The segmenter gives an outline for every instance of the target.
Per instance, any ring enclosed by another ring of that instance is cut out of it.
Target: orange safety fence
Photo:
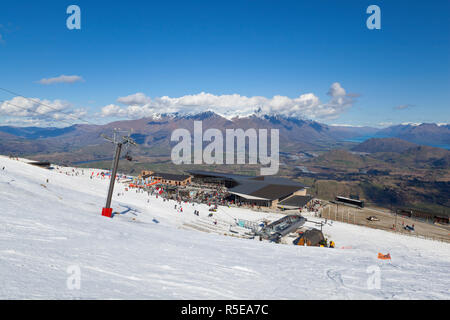
[[[390,260],[391,258],[390,253],[389,253],[385,255],[381,254],[383,253],[378,253],[378,259],[386,260]]]
[[[160,180],[156,180],[158,181],[155,181],[146,185],[146,186],[150,186],[155,184],[160,183]]]
[[[133,184],[129,184],[129,187],[132,188],[142,188],[145,186]]]
[[[137,185],[137,184],[130,183],[129,186],[131,188],[144,188],[144,185]],[[145,185],[146,186],[151,186],[157,184],[161,182],[162,181],[158,180],[156,181],[155,181],[151,183]]]

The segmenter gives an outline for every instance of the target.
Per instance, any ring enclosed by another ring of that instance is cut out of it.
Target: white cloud
[[[13,117],[15,118],[10,118],[2,120],[2,125],[6,125],[21,126],[26,127],[31,126],[38,127],[45,126],[47,122],[37,119],[33,119],[21,118]]]
[[[121,97],[117,99],[118,102],[127,105],[143,105],[151,102],[151,99],[148,97],[143,93],[138,92],[138,93],[130,95],[125,97]]]
[[[4,36],[6,32],[7,34],[9,31],[4,25],[0,24],[0,44],[4,44],[5,42]]]
[[[347,95],[345,89],[339,84],[341,83],[335,82],[330,87],[329,92],[328,90],[328,95],[332,96],[333,97],[338,97]]]
[[[81,76],[73,75],[69,76],[65,75],[61,75],[61,76],[50,78],[44,78],[38,81],[41,84],[47,85],[51,84],[60,83],[71,83],[80,82],[84,81],[82,77]]]
[[[68,110],[71,106],[71,104],[65,101],[59,100],[43,100],[36,98],[26,98],[17,96],[10,100],[0,103],[0,116],[11,117],[20,117],[29,118],[29,121],[37,121],[41,120],[50,121],[59,121],[59,120],[76,122],[81,117],[88,113],[83,109]],[[14,118],[8,120],[13,122]]]
[[[423,123],[411,122],[404,122],[400,124],[406,126],[408,125],[413,126],[419,126]]]
[[[41,100],[37,98],[26,99],[26,98],[17,96],[10,100],[3,102],[0,106],[0,114],[4,115],[15,116],[21,116],[44,115],[57,111],[60,111],[67,107],[67,103],[60,100],[48,101],[50,100]],[[49,106],[49,107],[42,105],[44,104]]]
[[[127,116],[127,114],[125,110],[120,108],[121,107],[113,104],[111,104],[102,108],[102,116],[108,117],[111,116]]]
[[[393,125],[393,122],[381,122],[377,124],[379,125],[377,126],[384,127],[388,127]]]
[[[193,113],[211,110],[228,118],[238,116],[247,116],[255,113],[264,114],[277,114],[294,117],[305,117],[315,119],[333,119],[337,118],[354,104],[354,96],[347,94],[344,88],[337,82],[331,85],[328,94],[331,98],[328,102],[322,103],[318,97],[312,93],[306,93],[294,98],[277,95],[271,98],[260,96],[247,97],[238,94],[224,95],[216,95],[209,93],[202,92],[198,94],[172,98],[167,96],[159,97],[152,99],[144,94],[140,93],[118,98],[117,101],[128,106],[123,108],[116,105],[108,105],[102,108],[101,115],[105,117],[124,117],[134,119],[151,116],[161,113]]]
[[[364,125],[360,125],[346,124],[331,124],[328,126],[337,127],[362,127],[360,128],[364,127]]]
[[[414,105],[408,104],[402,104],[404,105],[400,105],[393,108],[397,110],[402,110],[411,108]]]

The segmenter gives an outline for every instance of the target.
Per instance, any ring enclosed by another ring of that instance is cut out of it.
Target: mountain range
[[[410,143],[434,146],[450,146],[450,125],[424,124],[417,125],[409,124],[398,125],[382,129],[370,127],[332,126],[315,121],[281,116],[257,116],[239,117],[228,119],[210,111],[191,115],[166,114],[142,119],[117,121],[102,125],[78,124],[63,128],[51,127],[24,127],[0,126],[0,153],[5,154],[11,153],[21,155],[46,155],[50,160],[56,155],[63,158],[70,158],[77,161],[101,159],[111,157],[111,145],[100,134],[105,134],[111,136],[114,128],[132,131],[132,136],[141,147],[135,150],[137,155],[146,156],[170,156],[170,135],[177,128],[187,128],[192,134],[194,121],[202,121],[203,131],[209,128],[217,128],[221,130],[243,128],[241,129],[255,128],[278,129],[280,133],[280,151],[296,153],[302,151],[324,151],[347,144],[352,141],[363,141],[374,137],[391,138],[398,138]]]

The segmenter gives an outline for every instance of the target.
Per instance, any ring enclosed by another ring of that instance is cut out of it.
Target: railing
[[[253,230],[251,231],[255,232],[259,229],[259,225],[257,222],[241,219],[240,218],[237,222],[237,225],[245,228],[248,229]]]
[[[325,207],[320,208],[318,213],[320,218],[327,219],[333,221],[341,222],[377,229],[391,232],[395,233],[409,236],[413,236],[417,238],[426,239],[450,243],[450,236],[431,235],[427,234],[427,235],[415,232],[403,231],[403,229],[394,229],[390,227],[386,227],[381,225],[374,225],[369,223],[358,223],[356,217],[356,213],[353,211],[350,215],[347,210],[343,210],[338,213],[337,210],[331,210],[331,207],[328,205],[323,206]],[[400,219],[411,219],[418,222],[426,223],[426,221],[419,221],[415,219],[408,217],[396,216]],[[385,214],[389,213],[392,218],[395,218],[395,213],[385,212]],[[368,208],[358,209],[356,210],[363,210]],[[432,223],[428,223],[429,225],[433,225]]]

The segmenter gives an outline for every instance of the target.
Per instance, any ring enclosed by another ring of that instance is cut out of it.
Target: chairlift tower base
[[[112,216],[112,210],[114,209],[110,208],[102,208],[102,216],[109,217],[111,218]]]

